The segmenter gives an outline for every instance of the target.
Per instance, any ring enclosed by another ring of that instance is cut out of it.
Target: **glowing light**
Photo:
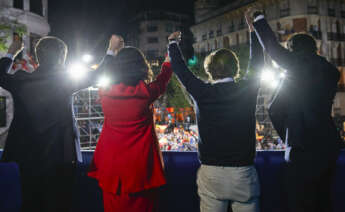
[[[72,78],[76,79],[80,79],[84,77],[86,74],[87,70],[86,66],[80,63],[75,63],[73,64],[69,67],[68,72]]]
[[[261,80],[264,81],[272,81],[276,78],[275,77],[274,73],[270,70],[264,70],[261,75]]]
[[[83,54],[82,60],[86,63],[88,63],[92,61],[93,59],[93,57],[89,54],[85,54],[84,56]]]
[[[273,67],[278,69],[279,67],[279,66],[276,62],[272,60],[272,63]]]
[[[281,73],[280,73],[279,77],[281,78],[285,78],[286,76],[287,75],[283,72]]]
[[[106,87],[110,85],[110,79],[104,76],[100,78],[97,84],[97,86],[102,87]]]
[[[278,80],[275,80],[271,81],[269,86],[273,89],[277,88],[279,84],[279,81]]]

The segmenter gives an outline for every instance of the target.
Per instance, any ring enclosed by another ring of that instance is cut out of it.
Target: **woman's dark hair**
[[[35,53],[37,61],[40,65],[64,65],[66,58],[68,50],[67,46],[64,41],[56,37],[51,36],[48,36],[41,38],[37,43],[35,47]]]
[[[229,77],[236,78],[238,78],[239,74],[239,62],[237,57],[235,53],[228,49],[220,49],[213,52],[205,58],[204,64],[204,68],[206,72],[209,76],[209,81],[217,80]]]
[[[102,73],[111,79],[112,84],[124,83],[124,84],[133,86],[138,84],[141,80],[147,83],[151,82],[153,74],[151,68],[142,52],[138,49],[134,47],[123,47],[118,53],[114,58],[114,59],[110,61],[101,68]]]
[[[310,35],[306,33],[297,33],[292,35],[291,35],[287,42],[287,46],[289,50],[296,52],[307,53],[316,53],[317,51],[317,45],[315,39]]]

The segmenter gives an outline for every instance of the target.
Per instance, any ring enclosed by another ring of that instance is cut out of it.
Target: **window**
[[[166,26],[166,32],[171,33],[173,32],[173,24],[169,23],[167,24],[166,24],[165,28]]]
[[[334,16],[336,16],[335,7],[335,3],[333,2],[328,2],[328,16],[336,17]]]
[[[209,32],[209,36],[210,40],[212,38],[214,38],[214,32],[215,31],[211,30]]]
[[[317,14],[319,13],[318,10],[317,0],[308,0],[308,6],[307,10],[308,14]]]
[[[216,36],[221,36],[222,34],[222,25],[220,24],[218,24],[216,34],[218,35]]]
[[[157,26],[149,25],[147,27],[147,32],[154,32],[158,31],[158,27]]]
[[[202,37],[203,42],[205,40],[207,40],[207,34],[203,34]]]
[[[13,7],[19,9],[23,9],[23,1],[25,0],[14,0],[13,3]]]
[[[149,42],[147,43],[158,43],[158,37],[148,37],[147,41]]]
[[[283,0],[282,2],[281,0],[279,7],[280,5],[280,17],[285,17],[290,15],[290,11],[289,2],[288,0]]]
[[[43,9],[42,0],[30,0],[30,11],[33,13],[37,14],[41,16],[43,15]]]
[[[228,31],[229,33],[234,32],[235,29],[233,28],[235,28],[234,23],[233,21],[232,21],[228,28]]]
[[[238,29],[241,30],[245,28],[245,25],[244,18],[241,18],[239,24]]]

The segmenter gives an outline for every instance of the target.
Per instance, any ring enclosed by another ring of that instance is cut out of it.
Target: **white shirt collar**
[[[224,78],[219,80],[214,81],[214,84],[219,83],[233,82],[234,81],[233,78],[230,77],[226,77],[228,78]]]

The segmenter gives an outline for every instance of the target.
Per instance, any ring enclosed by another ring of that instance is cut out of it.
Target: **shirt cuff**
[[[257,16],[254,20],[254,22],[256,22],[260,20],[265,18],[265,16],[264,15],[261,15]]]
[[[14,59],[14,55],[9,53],[8,53],[4,56],[13,60]]]
[[[106,54],[108,55],[115,56],[115,53],[113,51],[109,50],[107,50]]]

